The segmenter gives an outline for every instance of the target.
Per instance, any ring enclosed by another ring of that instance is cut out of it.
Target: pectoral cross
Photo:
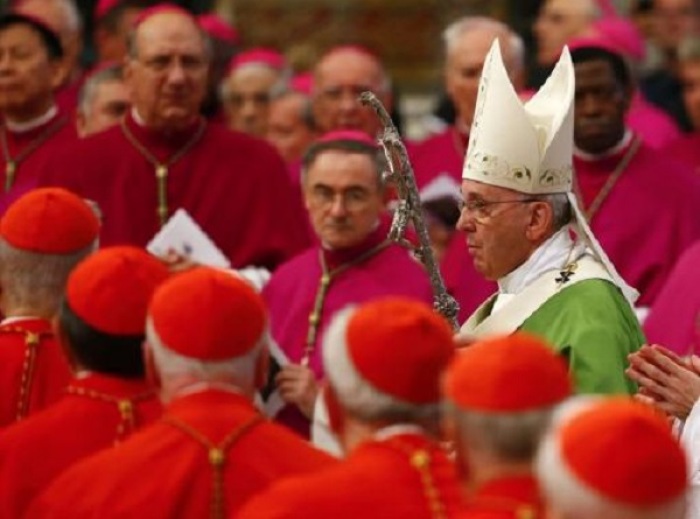
[[[164,164],[160,163],[156,165],[155,171],[158,187],[158,204],[157,213],[161,226],[165,224],[168,216],[167,193],[167,187],[168,167]]]
[[[564,284],[570,281],[571,276],[573,276],[577,267],[577,263],[571,263],[566,265],[564,269],[559,272],[560,277],[556,278],[555,281],[558,284]]]
[[[16,162],[12,160],[8,160],[5,167],[5,192],[9,191],[13,184],[17,166]]]

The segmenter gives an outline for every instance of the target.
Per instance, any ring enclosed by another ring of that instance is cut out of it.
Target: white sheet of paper
[[[226,257],[211,239],[185,210],[180,208],[175,213],[147,245],[147,250],[157,256],[164,256],[171,250],[200,264],[220,268],[230,268],[230,263]]]

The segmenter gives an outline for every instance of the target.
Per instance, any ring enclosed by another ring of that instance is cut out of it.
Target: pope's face
[[[306,172],[304,180],[304,200],[314,229],[323,244],[332,249],[342,249],[360,244],[374,229],[384,208],[383,190],[379,187],[378,176],[372,159],[367,155],[337,150],[328,150],[319,153]]]
[[[151,16],[138,27],[136,37],[136,55],[128,60],[125,70],[125,81],[129,89],[132,101],[138,113],[149,126],[167,131],[180,129],[192,123],[198,116],[200,107],[205,95],[209,62],[205,50],[204,39],[194,21],[184,14],[173,12],[165,12]]]
[[[489,185],[471,180],[464,180],[462,184],[463,208],[456,228],[465,233],[467,245],[476,270],[488,280],[497,280],[513,271],[527,259],[531,251],[531,245],[526,236],[526,230],[529,219],[529,204],[524,201],[525,196],[512,190]]]

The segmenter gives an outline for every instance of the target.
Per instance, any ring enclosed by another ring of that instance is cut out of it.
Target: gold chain
[[[67,117],[60,117],[56,122],[49,127],[32,141],[19,153],[13,158],[10,154],[7,138],[7,130],[4,126],[0,130],[0,144],[5,162],[5,180],[4,189],[6,193],[13,185],[16,177],[17,169],[22,161],[24,160],[64,126],[68,123]]]
[[[641,146],[641,140],[635,135],[630,146],[615,169],[610,175],[604,185],[591,204],[589,208],[584,207],[583,199],[578,180],[576,180],[576,190],[578,199],[584,209],[584,213],[587,220],[590,223],[610,193],[622,174],[626,169],[633,158]]]
[[[321,321],[325,299],[332,280],[344,271],[365,261],[390,245],[390,241],[386,240],[362,254],[353,260],[340,265],[334,269],[329,270],[322,250],[319,251],[319,259],[322,271],[318,289],[316,293],[313,310],[309,315],[309,324],[306,341],[302,358],[300,364],[304,366],[308,366],[316,344],[316,340]]]
[[[115,442],[117,444],[136,429],[136,422],[134,410],[136,403],[142,402],[154,396],[156,391],[152,390],[124,398],[117,397],[86,388],[71,385],[65,390],[69,394],[84,397],[109,403],[116,405],[120,416],[120,422],[117,428]]]
[[[129,129],[123,117],[121,122],[121,126],[123,133],[132,146],[154,167],[157,184],[158,202],[157,211],[157,215],[161,228],[166,222],[169,215],[169,211],[167,195],[167,182],[169,170],[173,165],[196,145],[203,135],[206,128],[206,122],[203,118],[199,120],[199,125],[195,133],[189,141],[175,153],[169,157],[166,161],[161,162],[151,153],[138,140]]]
[[[444,504],[441,499],[430,468],[432,460],[430,453],[426,448],[414,448],[395,439],[391,439],[382,443],[388,446],[390,446],[408,456],[411,467],[415,469],[419,474],[431,516],[435,519],[446,519],[447,513]]]
[[[27,416],[29,408],[29,404],[37,353],[37,348],[44,338],[53,336],[53,332],[45,331],[34,332],[18,326],[0,328],[0,333],[17,334],[24,334],[25,351],[20,381],[20,385],[17,406],[16,421],[20,421]]]
[[[213,489],[210,515],[211,519],[225,519],[225,514],[223,482],[224,478],[224,467],[226,463],[226,453],[240,437],[257,425],[264,421],[264,417],[257,415],[232,431],[217,445],[199,431],[185,422],[170,416],[164,417],[162,421],[187,435],[203,446],[208,451],[208,460],[213,470]]]

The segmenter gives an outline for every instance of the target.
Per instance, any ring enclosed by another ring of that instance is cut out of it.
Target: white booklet
[[[154,255],[161,257],[166,255],[169,251],[173,251],[199,264],[226,269],[230,268],[230,263],[226,257],[211,239],[194,220],[185,209],[179,208],[147,245],[147,250]]]

